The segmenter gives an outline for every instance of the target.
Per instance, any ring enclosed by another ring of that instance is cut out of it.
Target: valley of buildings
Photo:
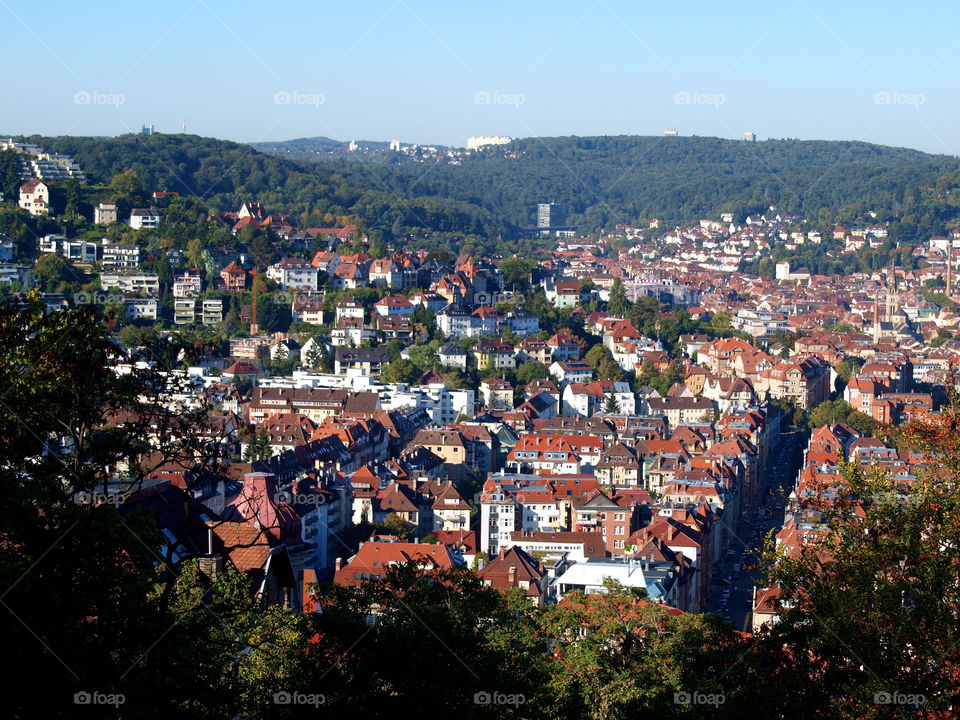
[[[686,224],[652,240],[649,228],[620,227],[600,238],[576,237],[558,205],[542,204],[537,226],[555,239],[522,280],[573,324],[546,333],[516,285],[504,282],[504,257],[449,257],[401,249],[373,258],[356,227],[301,228],[254,202],[209,219],[236,234],[248,227],[266,230],[285,252],[259,276],[257,296],[250,253],[242,247],[205,248],[204,267],[192,267],[179,249],[166,252],[173,279],[165,288],[145,238],[162,224],[169,193],[156,192],[153,206],[121,210],[111,199],[99,202],[90,221],[101,230],[126,223],[132,239],[121,242],[48,235],[37,239],[36,256],[56,255],[94,280],[91,289],[71,297],[48,292],[42,296],[51,312],[72,305],[101,302],[119,308],[117,327],[158,323],[164,333],[199,327],[222,329],[233,307],[239,324],[225,343],[207,347],[181,372],[190,382],[176,402],[211,400],[216,408],[221,469],[164,466],[121,507],[155,509],[161,530],[181,557],[214,555],[259,579],[264,601],[308,608],[310,584],[319,578],[349,585],[381,574],[394,563],[415,559],[425,567],[472,566],[495,588],[519,587],[537,604],[556,603],[573,590],[602,591],[605,577],[646,591],[649,600],[692,613],[716,611],[746,630],[774,620],[775,588],[752,588],[748,568],[761,535],[772,528],[778,544],[793,551],[825,527],[803,504],[808,487],[836,476],[840,460],[883,464],[906,483],[916,476],[917,461],[845,422],[828,423],[801,443],[791,410],[812,411],[833,397],[876,424],[896,424],[938,411],[955,385],[960,315],[929,292],[952,298],[960,230],[915,249],[919,270],[884,267],[870,273],[818,276],[788,263],[777,264],[772,278],[738,272],[743,263],[770,257],[773,248],[830,245],[837,256],[884,244],[887,228],[873,221],[825,232],[776,209],[735,224],[732,215]],[[70,159],[19,146],[26,158],[17,207],[34,215],[56,215],[46,180],[83,176]],[[612,296],[621,286],[627,298],[682,309],[697,328],[669,341],[610,310]],[[14,240],[0,236],[0,283],[18,291],[35,286],[37,267],[17,257]],[[290,310],[290,328],[259,333],[254,306],[269,300]],[[175,502],[196,504],[208,520],[202,529],[161,511]],[[418,369],[415,377],[384,379],[401,360]],[[357,526],[371,528],[356,548],[343,540]],[[639,378],[674,378],[659,389]],[[372,287],[377,299],[350,296]],[[354,252],[337,253],[348,242],[360,242]]]

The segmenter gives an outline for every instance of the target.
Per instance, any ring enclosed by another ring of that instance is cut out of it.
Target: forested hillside
[[[347,218],[390,237],[434,234],[446,241],[515,239],[535,223],[535,204],[548,200],[566,205],[570,222],[586,232],[659,218],[667,224],[732,212],[740,219],[774,204],[784,211],[798,212],[822,225],[876,211],[878,220],[892,222],[890,237],[912,245],[955,225],[960,184],[960,159],[858,142],[775,140],[754,143],[700,137],[595,137],[529,138],[463,158],[463,164],[374,162],[329,157],[311,163],[263,153],[242,144],[188,135],[127,135],[114,138],[29,138],[54,151],[73,154],[95,181],[107,182],[115,172],[132,168],[140,174],[146,189],[165,189],[200,196],[219,209],[233,209],[243,199],[255,199],[313,226]],[[310,139],[294,141],[300,158],[311,149]],[[329,139],[317,139],[317,150],[330,145]],[[274,143],[273,152],[284,152],[285,143]]]
[[[537,202],[552,201],[567,205],[571,221],[587,231],[655,218],[677,223],[730,211],[741,217],[774,206],[828,223],[841,214],[874,210],[891,217],[913,216],[911,222],[925,224],[954,217],[938,213],[936,198],[926,196],[929,188],[955,186],[960,162],[955,158],[863,143],[785,140],[751,143],[713,138],[625,137],[531,138],[514,141],[508,148],[520,156],[506,157],[502,148],[491,148],[459,166],[445,165],[434,168],[406,165],[384,165],[373,170],[385,181],[401,187],[417,186],[422,193],[460,199],[496,212],[517,227],[533,226]],[[349,161],[324,161],[321,166],[347,168]],[[942,177],[952,174],[952,183]]]
[[[259,200],[270,209],[292,215],[301,226],[324,226],[332,223],[359,222],[369,231],[378,231],[389,237],[438,234],[450,242],[471,238],[494,238],[513,235],[513,229],[499,222],[494,214],[466,202],[431,194],[411,183],[408,187],[368,172],[356,164],[342,169],[330,166],[298,163],[258,152],[247,145],[190,135],[132,134],[111,138],[33,136],[27,139],[54,152],[71,154],[94,182],[108,183],[115,174],[128,170],[137,171],[145,191],[161,189],[199,197],[218,210],[235,210],[243,200]]]

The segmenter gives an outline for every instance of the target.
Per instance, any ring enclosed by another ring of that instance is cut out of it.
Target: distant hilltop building
[[[401,145],[399,140],[391,140],[389,147],[390,151],[394,151],[399,152],[401,149]]]
[[[353,152],[357,151],[359,146],[355,140],[351,140],[348,145],[348,150],[349,152]]]
[[[678,131],[675,129],[668,129],[664,131],[664,136],[678,136]]]
[[[742,138],[743,140],[749,142],[756,142],[756,137],[755,133],[751,132],[744,132]]]
[[[21,159],[20,180],[38,179],[48,181],[75,180],[81,183],[86,182],[86,177],[77,163],[68,155],[48,153],[38,145],[24,143],[8,138],[0,138],[0,150],[11,150],[19,154]]]
[[[511,143],[513,138],[506,136],[475,136],[467,139],[466,150],[477,150],[484,146],[493,145],[503,145]]]
[[[563,205],[552,203],[539,203],[537,210],[537,228],[544,229],[554,228],[565,225],[566,221],[566,211]]]

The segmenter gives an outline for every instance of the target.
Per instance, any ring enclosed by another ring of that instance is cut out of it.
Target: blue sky
[[[595,2],[375,0],[268,3],[174,0],[158,3],[0,0],[0,59],[6,67],[0,133],[117,135],[152,122],[160,132],[178,132],[186,120],[188,132],[243,141],[276,140],[313,136],[462,145],[470,135],[555,135],[656,134],[675,127],[681,135],[735,137],[752,130],[761,138],[848,139],[911,147],[938,153],[960,154],[960,96],[957,92],[960,3],[952,2],[696,2],[681,3],[610,0]]]

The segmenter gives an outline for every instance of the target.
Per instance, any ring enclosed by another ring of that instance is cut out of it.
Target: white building
[[[107,201],[101,201],[94,209],[94,223],[105,225],[116,223],[118,219],[118,211],[116,203]]]
[[[100,277],[101,286],[103,290],[116,289],[124,293],[141,294],[154,296],[159,295],[159,276],[154,273],[102,273]]]
[[[59,255],[73,262],[82,263],[92,263],[96,261],[97,257],[98,246],[95,242],[76,239],[68,240],[64,235],[46,235],[39,242],[39,249],[41,253],[51,253]]]
[[[316,292],[318,287],[318,270],[309,261],[295,258],[285,258],[267,269],[267,277],[279,283],[284,290],[302,290]]]
[[[102,249],[102,265],[105,269],[112,270],[135,270],[139,267],[140,259],[140,247],[133,244],[115,244],[104,242]]]
[[[136,208],[131,211],[129,220],[129,224],[132,229],[153,228],[157,228],[161,218],[161,213],[155,208]]]
[[[498,145],[503,145],[511,143],[513,138],[506,136],[474,136],[468,138],[466,142],[466,149],[475,151],[485,146]]]
[[[594,594],[606,592],[604,584],[606,580],[615,580],[625,587],[646,590],[651,601],[676,607],[681,605],[677,576],[672,563],[666,563],[642,561],[625,561],[602,558],[591,558],[584,562],[574,563],[554,581],[558,591],[557,598],[559,602],[565,595],[576,590],[589,594]]]
[[[133,320],[141,319],[146,320],[155,320],[158,318],[159,306],[159,301],[155,298],[128,298],[124,300],[125,310],[126,319]]]
[[[208,298],[202,299],[193,297],[174,298],[174,324],[178,325],[197,324],[208,326],[214,326],[223,321],[223,315],[224,303],[222,299],[212,299]]]
[[[411,408],[423,409],[429,414],[434,425],[443,425],[453,423],[461,414],[469,418],[475,416],[475,393],[471,390],[452,390],[440,385],[425,385],[409,386],[402,384],[386,384],[377,388],[382,408],[388,410]]]
[[[175,278],[172,287],[172,293],[174,298],[191,298],[199,295],[202,290],[202,278],[199,272],[189,270]]]
[[[53,214],[50,207],[49,188],[45,183],[37,179],[32,179],[22,184],[19,189],[19,198],[18,207],[27,211],[31,214],[36,216]]]

